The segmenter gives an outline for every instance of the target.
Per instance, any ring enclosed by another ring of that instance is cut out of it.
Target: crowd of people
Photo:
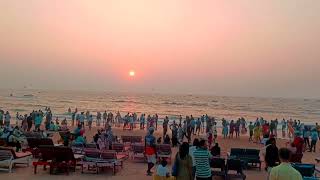
[[[11,128],[11,116],[9,112],[0,110],[0,138],[6,139],[8,144],[17,148],[17,151],[21,150],[21,145],[24,141],[23,136],[23,132],[33,131],[42,132],[45,137],[45,132],[50,131],[68,131],[70,126],[75,128],[73,131],[69,131],[68,138],[63,139],[63,144],[67,146],[71,143],[80,144],[88,143],[86,137],[84,136],[86,129],[90,131],[95,120],[95,126],[100,127],[93,138],[93,142],[100,148],[112,148],[110,147],[104,147],[104,140],[111,143],[116,139],[112,131],[112,126],[120,127],[123,123],[123,130],[134,130],[138,124],[140,130],[147,130],[147,135],[145,138],[145,151],[148,161],[147,175],[152,175],[151,170],[156,165],[156,152],[155,145],[161,143],[166,144],[170,144],[174,147],[179,147],[179,151],[175,156],[172,172],[167,171],[167,161],[163,159],[157,169],[157,175],[164,176],[174,175],[179,179],[210,179],[211,173],[209,159],[213,156],[219,156],[221,151],[217,142],[218,132],[218,120],[214,117],[203,115],[198,118],[196,118],[191,115],[184,118],[180,115],[177,119],[170,120],[166,115],[162,120],[162,137],[157,138],[152,134],[158,130],[159,118],[158,114],[151,115],[147,115],[143,113],[138,117],[137,113],[128,113],[122,117],[120,111],[114,116],[112,112],[97,112],[95,117],[88,111],[78,112],[77,108],[73,111],[69,107],[68,112],[71,117],[71,126],[68,121],[66,116],[61,122],[57,116],[53,121],[53,114],[50,108],[46,107],[44,111],[39,110],[23,115],[16,113],[16,124]],[[317,123],[313,126],[305,125],[298,120],[284,119],[279,123],[278,119],[268,121],[262,118],[257,118],[254,122],[248,121],[242,117],[237,120],[227,120],[223,118],[221,121],[222,126],[221,131],[222,138],[240,138],[241,135],[248,135],[249,142],[261,143],[265,145],[265,154],[266,170],[270,172],[270,177],[273,177],[275,172],[274,167],[278,166],[282,162],[288,161],[293,162],[301,162],[304,151],[316,152],[316,145],[319,138],[320,127]],[[279,125],[281,128],[281,137],[287,137],[293,139],[288,145],[288,149],[277,149],[276,141]],[[287,151],[290,151],[290,160]],[[193,139],[193,145],[189,145]],[[199,139],[200,135],[205,138]]]

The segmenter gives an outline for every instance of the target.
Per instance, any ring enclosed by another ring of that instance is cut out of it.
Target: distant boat
[[[34,97],[34,95],[30,94],[25,94],[24,97]]]

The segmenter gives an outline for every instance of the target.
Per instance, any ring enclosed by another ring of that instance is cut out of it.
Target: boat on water
[[[25,94],[24,97],[34,97],[34,95],[30,94]]]

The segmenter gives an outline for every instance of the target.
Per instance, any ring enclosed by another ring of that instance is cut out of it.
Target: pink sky
[[[13,0],[0,1],[0,87],[9,88],[20,88],[26,85],[42,89],[76,89],[110,91],[140,91],[147,92],[152,91],[168,93],[203,93],[217,95],[297,97],[320,97],[320,12],[320,1],[277,0],[259,1],[244,0],[236,1],[229,1],[159,0],[79,0],[57,1],[31,0],[27,1]],[[128,72],[133,68],[136,72],[136,78],[128,78]]]

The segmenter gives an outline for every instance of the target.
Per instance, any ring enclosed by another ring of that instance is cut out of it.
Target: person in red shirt
[[[295,136],[293,143],[295,148],[296,146],[296,152],[297,153],[293,154],[292,153],[291,162],[296,162],[301,163],[301,160],[303,156],[304,146],[304,140],[301,136],[301,133],[299,132],[298,131],[295,135]]]
[[[263,137],[265,138],[269,138],[270,132],[270,128],[269,123],[265,123],[262,127],[263,133]]]

